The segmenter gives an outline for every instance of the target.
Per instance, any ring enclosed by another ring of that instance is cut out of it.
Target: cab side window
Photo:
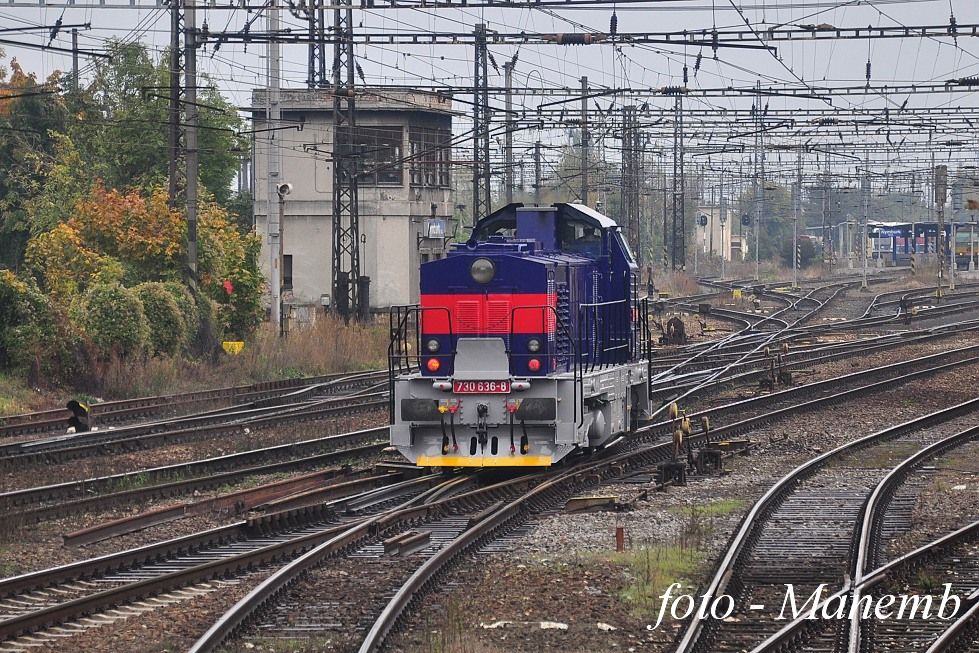
[[[600,228],[584,221],[566,220],[560,223],[558,228],[560,245],[562,250],[574,253],[598,256],[602,254],[602,232]]]

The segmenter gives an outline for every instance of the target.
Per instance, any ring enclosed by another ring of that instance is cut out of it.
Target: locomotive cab
[[[639,413],[648,409],[648,376],[649,340],[645,298],[638,296],[637,267],[616,222],[582,205],[560,204],[550,207],[525,207],[515,203],[477,222],[467,243],[455,245],[446,258],[422,264],[419,305],[392,307],[389,358],[391,393],[391,443],[410,460],[421,466],[546,466],[558,461],[576,448],[599,446],[628,429]]]

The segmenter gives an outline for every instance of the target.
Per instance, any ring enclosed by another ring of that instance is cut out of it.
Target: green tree
[[[57,73],[41,84],[35,76],[24,71],[14,58],[10,63],[10,72],[3,64],[3,54],[0,50],[0,264],[16,268],[22,260],[25,245],[30,233],[27,203],[43,182],[38,173],[38,161],[54,156],[55,144],[49,132],[63,130],[67,114],[61,96],[55,92],[59,77]]]
[[[799,263],[801,268],[806,268],[812,263],[816,256],[817,252],[814,242],[809,238],[800,238],[797,245],[799,256]],[[791,237],[786,237],[782,242],[780,248],[780,254],[783,264],[788,267],[792,267],[795,254]]]
[[[767,181],[763,188],[762,195],[760,232],[758,236],[760,260],[775,260],[780,254],[782,243],[787,239],[791,240],[793,229],[793,200],[791,191],[784,187]],[[757,215],[755,211],[755,197],[753,191],[749,190],[740,196],[738,203],[739,214],[749,214],[752,218],[752,230],[759,226],[754,224]],[[753,232],[749,238],[747,227],[745,235],[749,250],[749,259],[754,257],[755,238]],[[800,233],[804,233],[805,223],[804,216],[800,216],[799,227]]]
[[[145,189],[166,182],[169,162],[168,135],[169,102],[166,89],[169,83],[168,52],[155,63],[144,44],[113,40],[109,47],[112,61],[97,64],[94,80],[80,108],[84,116],[74,126],[72,135],[89,164],[92,175],[102,179],[109,187],[123,189],[136,185]],[[200,180],[221,205],[226,205],[232,197],[231,183],[238,171],[240,156],[247,149],[243,139],[238,136],[242,123],[235,108],[206,76],[200,76],[198,88]]]
[[[150,330],[142,302],[133,290],[125,288],[118,284],[96,284],[89,289],[77,304],[72,307],[72,318],[96,348],[100,357],[105,359],[113,355],[127,356],[144,354],[149,344]]]
[[[142,303],[150,331],[150,344],[155,355],[172,355],[178,353],[188,340],[187,326],[181,311],[175,299],[163,284],[158,282],[145,282],[133,288]]]
[[[31,384],[38,385],[44,382],[56,382],[68,380],[76,371],[79,354],[79,341],[78,336],[52,302],[33,285],[18,278],[10,271],[0,270],[0,369],[11,369],[26,373]]]

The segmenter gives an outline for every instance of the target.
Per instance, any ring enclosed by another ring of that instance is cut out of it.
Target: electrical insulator
[[[868,60],[866,64],[866,78],[868,82],[869,82],[871,78],[871,74],[872,66],[871,61]]]
[[[610,20],[610,35],[614,37],[617,33],[617,26],[618,20],[617,15],[614,10]]]
[[[688,71],[688,67],[684,64],[683,71],[683,78],[684,84],[687,84],[689,80]]]
[[[695,74],[699,71],[701,66],[702,60],[702,53],[698,52],[694,68]]]

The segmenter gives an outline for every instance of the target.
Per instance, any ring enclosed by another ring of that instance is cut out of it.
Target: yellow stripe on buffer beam
[[[551,456],[539,455],[501,456],[427,456],[418,456],[416,465],[422,467],[499,467],[550,466],[552,462]]]

